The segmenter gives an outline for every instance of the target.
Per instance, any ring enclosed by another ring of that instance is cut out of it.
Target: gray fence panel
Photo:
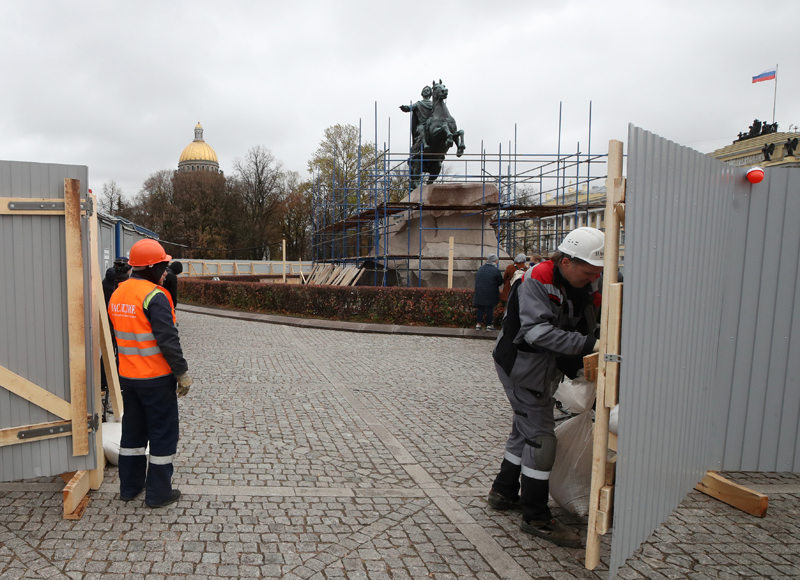
[[[800,419],[800,294],[798,279],[800,245],[800,169],[768,169],[764,182],[736,193],[732,223],[732,241],[727,258],[723,315],[714,400],[725,412],[713,417],[712,464],[714,468],[727,470],[800,471],[798,436]]]
[[[107,269],[113,266],[113,263],[116,257],[115,240],[115,228],[116,218],[98,215],[98,247],[99,267],[102,277]]]
[[[0,217],[0,271],[5,272],[0,278],[0,364],[63,399],[70,401],[65,252],[65,221],[63,216],[4,216]],[[0,480],[9,481],[95,468],[94,436],[90,434],[90,454],[73,458],[71,437],[0,447]],[[64,178],[79,178],[83,197],[87,192],[88,169],[84,166],[78,166],[0,161],[0,196],[5,197],[64,199]],[[0,387],[0,429],[58,420],[55,416]],[[83,255],[85,260],[96,254],[84,235]],[[85,321],[87,345],[91,345],[91,321],[87,310]],[[88,407],[94,409],[93,390],[88,388]],[[91,364],[87,369],[87,384],[93,384]],[[87,274],[85,299],[88,303],[90,289]],[[87,360],[91,360],[91,348],[87,348]]]
[[[733,192],[737,175],[744,172],[633,126],[629,128],[626,209],[626,272],[622,326],[619,435],[614,531],[610,567],[610,577],[681,501],[708,470],[710,429],[708,417],[720,331],[724,261]]]

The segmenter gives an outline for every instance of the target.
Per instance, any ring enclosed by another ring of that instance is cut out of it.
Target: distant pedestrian
[[[494,331],[493,320],[493,312],[500,299],[500,288],[504,282],[503,277],[498,268],[499,259],[497,255],[492,254],[488,258],[486,263],[480,267],[476,275],[474,296],[473,303],[477,310],[477,323],[475,329],[480,331],[485,318],[487,331]]]
[[[501,306],[504,307],[508,299],[511,285],[511,281],[515,273],[519,270],[524,270],[526,266],[527,255],[520,253],[514,259],[513,263],[506,267],[503,277],[504,281],[504,285],[500,295]]]
[[[533,254],[530,259],[529,266],[531,268],[539,264],[543,259],[541,255],[537,254]]]
[[[166,271],[166,276],[163,283],[163,287],[168,291],[172,299],[173,307],[176,308],[178,304],[177,293],[178,286],[177,277],[182,273],[183,269],[181,262],[176,260],[169,264]]]

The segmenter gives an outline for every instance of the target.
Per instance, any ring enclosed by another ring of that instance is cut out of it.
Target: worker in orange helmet
[[[181,491],[172,487],[173,464],[179,436],[179,422],[177,398],[188,393],[192,382],[187,373],[188,366],[183,354],[178,333],[174,308],[169,294],[161,287],[171,257],[155,239],[144,239],[135,243],[130,249],[129,264],[133,270],[130,278],[121,283],[110,299],[108,309],[118,346],[120,379],[124,408],[119,458],[120,498],[124,501],[134,500],[144,489],[146,506],[157,508],[172,504],[180,499]],[[150,446],[149,464],[145,449]]]

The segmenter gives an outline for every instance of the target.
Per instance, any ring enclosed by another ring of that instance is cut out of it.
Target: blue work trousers
[[[172,493],[171,480],[179,435],[179,420],[176,390],[177,383],[173,382],[173,386],[153,387],[124,387],[122,393],[124,409],[119,461],[120,495],[124,498],[133,498],[145,489],[145,503],[151,505],[160,503],[168,499]],[[149,467],[146,448],[149,443]]]

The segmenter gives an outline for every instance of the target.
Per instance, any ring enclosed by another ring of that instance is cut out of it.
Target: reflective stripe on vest
[[[172,371],[158,346],[149,321],[144,313],[154,296],[159,292],[165,295],[171,307],[174,323],[175,315],[170,296],[161,288],[151,282],[136,278],[131,278],[121,283],[110,299],[108,310],[117,341],[119,357],[119,375],[124,378],[133,379],[149,379],[172,375]]]

